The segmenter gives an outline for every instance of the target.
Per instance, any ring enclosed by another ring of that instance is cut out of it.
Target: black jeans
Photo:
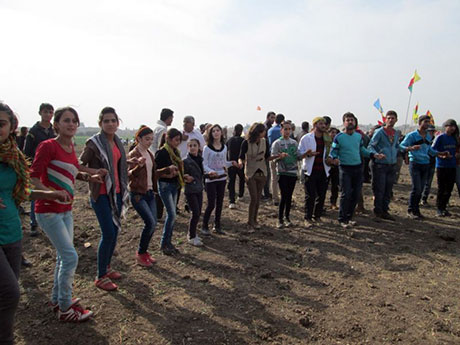
[[[244,169],[240,169],[236,167],[232,167],[228,168],[228,176],[229,180],[227,188],[228,188],[229,194],[229,202],[231,203],[235,203],[235,189],[236,179],[238,175],[239,181],[239,191],[238,195],[239,197],[243,197],[244,193],[245,182]]]
[[[270,166],[268,161],[266,161],[267,179],[264,186],[263,192],[263,196],[266,198],[272,197],[271,196],[270,189],[271,179],[271,175]]]
[[[185,193],[186,199],[190,209],[192,215],[189,221],[188,230],[188,239],[192,239],[196,237],[196,231],[199,220],[201,214],[203,198],[203,193],[201,192],[199,193]]]
[[[436,203],[438,210],[445,211],[450,198],[456,179],[456,168],[437,168],[436,171],[437,175],[438,187],[437,198]]]
[[[313,216],[316,218],[320,218],[323,212],[325,197],[327,189],[327,178],[326,174],[324,170],[313,170],[310,176],[305,175],[305,204],[304,211],[305,213],[304,218],[307,220],[311,220]]]
[[[351,220],[361,192],[363,180],[363,172],[362,165],[352,166],[348,166],[341,165],[339,168],[339,177],[341,193],[340,198],[339,215],[338,222],[347,222]]]
[[[331,186],[331,190],[330,201],[331,205],[336,205],[338,197],[339,187],[339,170],[337,166],[332,166],[329,173],[329,179]]]
[[[207,229],[209,224],[210,217],[213,210],[216,209],[215,214],[215,222],[214,220],[215,227],[221,227],[221,216],[225,191],[226,180],[223,181],[209,182],[206,185],[207,201],[208,203],[204,214],[203,221],[203,228]]]
[[[281,197],[279,207],[279,213],[278,217],[281,223],[283,220],[283,214],[287,220],[289,220],[290,212],[292,201],[292,195],[295,188],[296,183],[297,179],[297,176],[283,175],[279,175],[279,179],[278,182],[280,190]]]
[[[0,246],[0,330],[0,344],[13,344],[14,338],[13,326],[14,324],[14,317],[20,297],[20,291],[18,282],[21,262],[21,241],[19,241],[14,243]]]
[[[396,164],[381,164],[374,162],[372,166],[372,174],[373,176],[372,183],[374,194],[374,213],[379,214],[387,213],[389,209],[393,186],[395,180],[396,170]]]

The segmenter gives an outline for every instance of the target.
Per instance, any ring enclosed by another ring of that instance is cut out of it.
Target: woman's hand
[[[89,181],[95,183],[99,183],[101,184],[105,182],[103,176],[102,176],[98,174],[94,174],[96,175],[91,175],[89,179]]]
[[[146,159],[145,157],[140,157],[138,160],[137,164],[141,167],[143,167],[145,165]]]
[[[184,174],[184,179],[186,183],[190,183],[194,181],[194,177],[187,174]]]
[[[97,169],[95,175],[101,175],[99,176],[103,177],[108,174],[108,170],[103,168],[99,168],[101,169]]]
[[[59,190],[57,191],[52,191],[50,194],[51,198],[62,202],[70,202],[71,199],[69,193],[63,190]]]

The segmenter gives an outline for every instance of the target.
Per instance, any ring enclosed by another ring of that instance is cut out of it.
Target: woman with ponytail
[[[146,267],[151,267],[156,260],[147,252],[150,241],[154,233],[157,222],[157,214],[156,195],[158,192],[157,181],[158,177],[169,171],[168,167],[157,172],[154,155],[149,148],[152,144],[154,135],[152,129],[146,126],[141,126],[135,136],[135,143],[128,156],[128,170],[130,198],[133,206],[144,222],[144,227],[141,234],[139,246],[136,255],[136,260],[139,265]]]
[[[108,291],[116,290],[118,286],[111,281],[121,279],[122,275],[111,267],[111,261],[117,242],[118,235],[121,230],[121,219],[127,209],[129,196],[127,187],[128,181],[128,168],[124,146],[116,133],[119,126],[119,118],[114,108],[110,107],[104,107],[99,116],[100,132],[87,140],[84,150],[80,157],[81,164],[94,169],[104,169],[107,173],[103,184],[89,183],[91,204],[96,214],[101,230],[102,237],[98,249],[98,270],[95,282],[96,287]]]

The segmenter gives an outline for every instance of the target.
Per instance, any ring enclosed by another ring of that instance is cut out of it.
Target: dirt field
[[[353,232],[346,232],[337,226],[337,211],[329,211],[321,225],[307,231],[302,228],[303,189],[300,183],[295,193],[295,205],[291,219],[298,224],[294,228],[276,230],[277,208],[266,203],[261,209],[260,220],[266,226],[252,234],[244,227],[248,205],[247,201],[239,204],[237,210],[229,210],[226,197],[222,224],[227,234],[206,239],[204,248],[196,248],[186,244],[186,226],[189,214],[181,213],[172,237],[182,253],[174,257],[162,256],[158,250],[162,220],[151,242],[151,253],[159,261],[152,269],[136,266],[134,257],[139,240],[142,222],[132,208],[119,239],[113,266],[124,274],[117,292],[105,292],[96,288],[93,283],[96,273],[96,253],[100,232],[94,212],[89,206],[85,183],[78,183],[79,193],[74,206],[75,242],[80,259],[75,278],[74,292],[95,314],[94,319],[84,324],[60,324],[46,305],[52,286],[55,252],[43,232],[38,238],[31,238],[25,226],[24,253],[35,267],[22,270],[21,283],[22,296],[16,319],[16,339],[18,344],[320,344],[460,344],[460,315],[458,293],[460,284],[459,241],[460,202],[456,190],[451,201],[452,218],[435,218],[434,197],[429,200],[431,206],[422,208],[422,213],[428,217],[424,222],[406,219],[406,206],[410,188],[406,165],[402,180],[395,188],[395,201],[390,205],[397,222],[376,221],[370,212],[356,217],[358,225]],[[372,202],[369,184],[364,184],[365,206],[370,210]],[[85,249],[84,242],[91,242],[91,247]]]

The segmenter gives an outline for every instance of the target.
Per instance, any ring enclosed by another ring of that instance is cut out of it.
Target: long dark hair
[[[182,134],[178,129],[174,128],[170,128],[165,134],[163,134],[160,140],[160,149],[165,143],[167,138],[170,139],[175,138],[173,137],[180,136],[182,139]]]
[[[260,123],[257,122],[252,124],[247,134],[247,141],[250,143],[255,143],[260,138],[260,134],[267,130],[266,129],[265,126],[261,123]]]
[[[213,124],[207,131],[207,145],[212,147],[214,142],[214,139],[212,135],[212,132],[215,127],[219,128],[221,132],[221,138],[220,140],[223,147],[225,145],[225,141],[224,134],[222,128],[219,124]]]

